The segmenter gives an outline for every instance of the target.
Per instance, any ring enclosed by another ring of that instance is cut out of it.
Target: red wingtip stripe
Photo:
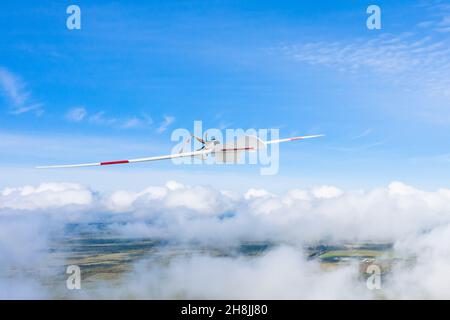
[[[101,162],[100,165],[108,165],[121,164],[125,164],[129,163],[129,160],[121,160],[117,161],[113,161],[105,162]]]
[[[242,148],[224,148],[220,150],[222,151],[239,151],[254,150],[254,148],[252,147],[246,147]]]

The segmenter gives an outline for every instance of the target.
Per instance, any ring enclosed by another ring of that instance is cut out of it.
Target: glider
[[[208,156],[214,156],[217,161],[223,163],[237,163],[244,152],[251,152],[265,147],[270,144],[300,140],[314,138],[323,136],[325,135],[314,135],[293,137],[275,140],[265,141],[255,136],[243,136],[230,143],[222,144],[214,138],[208,141],[206,135],[204,139],[191,135],[194,138],[202,144],[201,148],[195,151],[189,152],[184,152],[184,144],[180,151],[181,152],[168,155],[122,160],[76,164],[41,166],[35,167],[39,169],[64,168],[73,168],[82,167],[101,166],[121,164],[128,164],[178,158],[187,157],[196,157],[203,160],[206,160]],[[185,143],[191,142],[188,138]]]

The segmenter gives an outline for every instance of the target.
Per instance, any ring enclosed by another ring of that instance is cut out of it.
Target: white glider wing
[[[313,138],[325,136],[322,134],[318,135],[314,135],[302,136],[288,138],[273,140],[263,142],[267,145],[267,144],[271,144],[285,142],[300,140]]]
[[[183,152],[175,154],[143,158],[132,159],[126,160],[120,160],[100,162],[91,163],[75,164],[59,165],[41,166],[35,167],[39,169],[64,168],[90,167],[93,166],[102,166],[120,164],[129,164],[133,163],[153,161],[171,159],[185,157],[201,156],[206,155],[212,152],[211,150],[197,150],[199,151],[187,152]]]
[[[73,168],[97,166],[101,166],[121,164],[127,164],[163,160],[186,157],[199,157],[203,159],[210,154],[214,155],[218,162],[227,163],[235,163],[239,162],[243,152],[250,152],[266,147],[266,145],[284,142],[300,140],[325,136],[323,135],[310,135],[308,136],[301,136],[274,140],[264,141],[255,136],[245,136],[240,138],[235,141],[226,144],[217,149],[204,149],[191,152],[183,152],[167,155],[133,159],[89,163],[41,166],[35,167],[39,169],[64,168]]]
[[[247,151],[248,152],[253,152],[259,149],[264,149],[268,144],[272,144],[299,140],[320,137],[325,135],[317,135],[301,136],[281,139],[266,141],[264,141],[256,136],[249,135],[238,138],[234,141],[227,143],[217,150],[215,150],[214,155],[217,162],[222,163],[239,163],[242,158],[242,154]]]
[[[218,163],[239,163],[242,158],[242,154],[245,152],[252,152],[265,147],[264,141],[257,137],[249,135],[250,136],[242,136],[235,140],[220,146],[220,148],[216,149],[214,154],[215,158]]]

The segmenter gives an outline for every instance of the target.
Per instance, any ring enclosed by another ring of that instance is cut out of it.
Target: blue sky
[[[106,188],[118,182],[137,187],[172,179],[191,184],[219,184],[231,188],[255,186],[279,189],[325,184],[356,188],[384,185],[394,179],[431,189],[448,186],[450,162],[450,4],[442,1],[239,1],[132,1],[126,3],[98,1],[18,1],[2,4],[0,15],[0,186],[49,181],[68,180]],[[279,128],[281,136],[320,133],[327,134],[325,139],[281,145],[280,173],[276,176],[260,177],[258,168],[253,166],[173,166],[171,162],[143,164],[132,167],[37,172],[33,167],[38,164],[107,160],[165,154],[171,151],[170,133],[177,128],[192,129],[194,120],[202,120],[205,128]],[[382,9],[382,30],[366,29],[366,7],[374,2]],[[66,29],[66,7],[71,4],[79,4],[82,14],[82,30]]]

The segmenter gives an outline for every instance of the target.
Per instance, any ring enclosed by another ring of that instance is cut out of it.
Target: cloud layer
[[[78,184],[64,183],[44,183],[38,186],[9,187],[0,191],[0,264],[3,270],[26,268],[29,263],[44,263],[47,258],[48,239],[61,231],[67,222],[107,222],[109,230],[126,237],[157,238],[180,244],[226,248],[247,241],[268,241],[279,244],[261,256],[255,257],[236,255],[219,257],[204,253],[184,255],[169,259],[169,264],[157,264],[151,259],[144,259],[134,265],[133,272],[124,274],[119,283],[99,283],[90,290],[80,293],[83,297],[144,298],[312,298],[395,298],[450,298],[450,277],[446,274],[450,267],[450,252],[448,246],[450,231],[450,189],[440,189],[432,192],[417,189],[399,182],[392,182],[387,187],[366,191],[345,191],[332,186],[319,186],[308,190],[294,189],[279,195],[260,189],[251,189],[242,194],[201,186],[188,186],[171,180],[163,186],[151,186],[141,191],[119,190],[105,195]],[[367,289],[356,265],[325,271],[317,262],[307,260],[302,247],[320,240],[335,241],[391,241],[398,256],[415,257],[414,263],[399,263],[388,276],[381,294]],[[19,291],[9,296],[5,286],[0,286],[3,297],[36,297],[38,283],[35,276],[24,278],[1,272],[0,279],[10,287],[17,280]],[[40,288],[44,296],[52,296],[52,291]]]
[[[243,194],[220,190],[205,186],[189,186],[170,180],[165,186],[151,186],[141,191],[120,190],[106,194],[95,192],[81,185],[70,183],[44,183],[38,186],[8,187],[0,191],[0,214],[11,214],[11,212],[51,212],[58,209],[62,218],[66,212],[85,212],[91,214],[91,219],[107,219],[102,214],[114,215],[114,220],[122,223],[116,227],[129,236],[133,236],[135,230],[138,236],[156,237],[164,235],[181,241],[200,240],[210,241],[214,239],[218,242],[239,240],[272,240],[296,243],[300,241],[318,241],[324,239],[358,241],[370,240],[389,241],[415,233],[419,233],[450,222],[450,189],[440,189],[433,192],[420,190],[399,182],[392,182],[385,188],[380,188],[368,191],[344,191],[332,186],[319,186],[310,190],[292,189],[283,194],[277,195],[262,189],[250,189]]]

